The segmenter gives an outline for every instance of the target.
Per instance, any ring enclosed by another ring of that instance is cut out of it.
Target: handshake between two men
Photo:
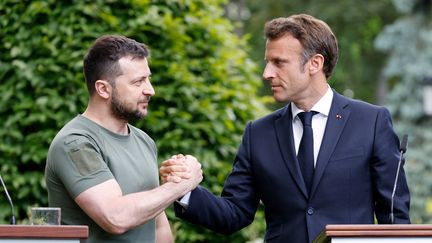
[[[161,178],[163,183],[170,182],[178,183],[183,182],[192,183],[192,190],[197,187],[202,180],[203,179],[201,165],[195,157],[190,155],[186,155],[178,154],[179,155],[174,155],[169,159],[163,162],[159,170]]]

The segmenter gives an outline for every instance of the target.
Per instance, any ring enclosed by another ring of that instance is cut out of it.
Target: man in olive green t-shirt
[[[130,120],[146,117],[150,99],[155,93],[149,78],[151,74],[147,61],[148,51],[146,46],[126,37],[110,35],[98,38],[88,52],[84,60],[84,73],[90,97],[87,109],[64,126],[54,139],[49,149],[45,173],[45,177],[48,190],[49,206],[60,207],[62,211],[62,224],[89,225],[89,243],[96,242],[174,242],[164,209],[177,199],[197,186],[202,179],[201,165],[191,156],[186,157],[188,179],[173,178],[175,182],[166,183],[160,186],[159,181],[156,148],[154,141],[144,132],[129,124]]]

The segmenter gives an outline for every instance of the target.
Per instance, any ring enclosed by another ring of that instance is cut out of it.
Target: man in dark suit
[[[231,172],[227,179],[221,197],[215,196],[202,187],[196,188],[175,205],[176,216],[220,233],[229,234],[241,229],[252,222],[260,200],[264,206],[267,227],[265,237],[265,242],[311,242],[327,224],[374,224],[374,215],[379,223],[390,223],[389,219],[393,186],[398,164],[399,140],[392,127],[391,115],[387,109],[344,97],[331,89],[327,82],[337,62],[338,47],[336,38],[326,23],[311,16],[301,14],[269,21],[265,26],[266,44],[264,78],[270,82],[275,101],[288,103],[285,107],[248,124]],[[394,223],[410,223],[409,216],[410,196],[403,167],[399,176],[394,203]],[[183,160],[191,159],[180,155],[164,162],[160,170],[164,181],[171,180],[177,175],[187,177],[187,167],[181,164]],[[308,116],[311,121],[303,120]]]

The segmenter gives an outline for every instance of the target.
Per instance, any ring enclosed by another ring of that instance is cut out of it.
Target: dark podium
[[[406,243],[415,242],[415,243],[432,242],[432,225],[422,224],[404,224],[382,225],[368,225],[327,225],[314,241],[314,243],[357,243],[361,242],[374,243],[395,243],[402,242]]]
[[[46,242],[65,243],[85,243],[89,233],[87,226],[60,225],[56,226],[52,225],[0,225],[0,243],[8,242],[19,243],[42,243]]]

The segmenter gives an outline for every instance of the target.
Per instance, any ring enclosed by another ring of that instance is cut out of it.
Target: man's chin
[[[278,103],[286,103],[290,102],[288,99],[280,97],[276,95],[273,95],[274,100]]]
[[[148,114],[148,113],[147,109],[144,110],[137,113],[137,117],[141,118],[139,119],[145,118]]]
[[[126,116],[125,115],[117,117],[120,119],[126,121],[124,122],[132,123],[136,122],[141,119],[142,119],[147,116],[147,112],[138,112],[134,114],[130,114]]]

